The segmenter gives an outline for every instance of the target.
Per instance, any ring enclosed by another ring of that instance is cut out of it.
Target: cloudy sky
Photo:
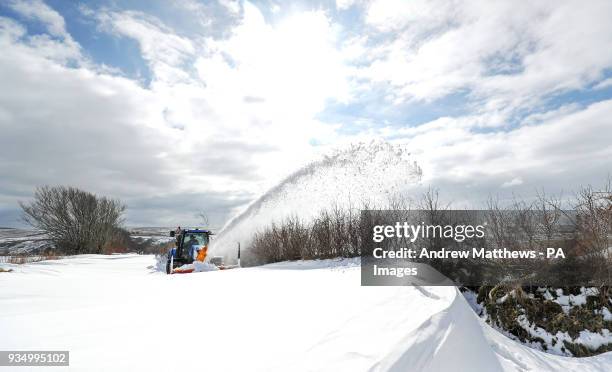
[[[198,209],[206,209],[214,225],[220,226],[229,216],[302,165],[339,146],[374,139],[407,145],[423,169],[424,181],[464,196],[491,193],[531,193],[542,186],[553,192],[587,183],[601,183],[612,170],[612,1],[409,1],[405,0],[271,1],[124,0],[120,1],[5,0],[0,5],[0,226],[14,226],[19,215],[17,200],[27,200],[37,185],[73,185],[127,202],[129,225],[169,225],[194,222]]]

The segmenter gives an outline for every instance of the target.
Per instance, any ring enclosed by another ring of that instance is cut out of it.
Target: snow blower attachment
[[[166,274],[190,273],[196,271],[222,270],[236,268],[240,265],[223,265],[223,257],[214,257],[209,260],[209,263],[205,263],[208,253],[208,247],[210,240],[210,236],[214,234],[210,230],[194,229],[182,229],[184,230],[171,231],[170,236],[176,238],[175,247],[168,252],[166,267]],[[238,263],[240,254],[238,253]]]

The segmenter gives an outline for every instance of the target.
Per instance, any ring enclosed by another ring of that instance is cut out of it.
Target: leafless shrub
[[[525,275],[539,273],[535,280],[542,280],[544,285],[549,282],[586,283],[610,283],[612,263],[612,187],[610,181],[602,190],[596,191],[591,187],[581,188],[567,210],[562,209],[562,200],[560,196],[551,196],[539,191],[535,200],[529,202],[516,197],[503,206],[497,198],[490,197],[485,211],[474,211],[472,215],[466,211],[453,211],[450,206],[441,202],[438,190],[430,188],[417,201],[396,197],[391,199],[382,209],[364,202],[359,208],[333,206],[318,213],[308,224],[292,216],[257,233],[245,255],[247,264],[258,264],[298,259],[310,259],[344,257],[356,257],[373,249],[372,227],[376,225],[392,225],[399,221],[430,226],[441,226],[476,225],[481,223],[484,215],[487,231],[482,241],[464,242],[489,249],[501,249],[545,252],[548,247],[562,248],[568,257],[564,260],[535,260],[526,258],[487,260],[488,269],[498,273],[508,273],[520,286],[525,279],[511,275],[518,268],[524,269]],[[467,271],[477,271],[480,261],[468,262],[431,259],[428,263],[447,272],[459,272],[464,265]],[[451,237],[418,238],[415,245],[434,251],[455,244]],[[401,238],[388,241],[389,247],[398,248],[407,246],[407,242]]]
[[[567,257],[565,260],[553,262],[530,260],[526,263],[539,266],[533,268],[532,272],[545,272],[548,279],[554,282],[561,278],[565,281],[578,283],[587,281],[594,285],[598,283],[609,283],[612,278],[612,251],[611,247],[612,229],[612,188],[610,179],[602,189],[596,189],[591,186],[582,187],[572,199],[565,202],[567,209],[562,209],[562,196],[551,196],[539,191],[535,200],[531,203],[515,198],[509,205],[501,206],[498,199],[490,197],[488,203],[488,228],[491,246],[495,248],[505,247],[514,250],[534,250],[542,252],[548,247],[562,247]],[[506,263],[512,264],[511,260]]]
[[[560,219],[562,214],[561,209],[561,197],[551,196],[547,195],[544,191],[537,191],[537,200],[534,204],[534,208],[540,213],[541,218],[537,227],[540,235],[544,236],[544,241],[548,242],[552,241],[558,231]]]
[[[574,221],[576,229],[576,239],[580,255],[584,257],[590,264],[590,269],[593,273],[593,276],[603,283],[609,283],[612,278],[612,273],[610,269],[612,266],[612,182],[609,178],[602,190],[595,190],[592,186],[583,187],[577,194],[574,208],[576,212],[576,216]]]
[[[355,257],[360,255],[365,240],[370,241],[368,237],[371,232],[371,224],[376,222],[380,214],[373,210],[365,216],[361,214],[361,210],[370,210],[372,204],[364,203],[359,209],[350,207],[333,206],[328,210],[321,210],[308,225],[295,216],[287,218],[279,223],[273,223],[266,229],[255,234],[245,258],[245,264],[250,265],[300,259],[323,259],[341,257]]]

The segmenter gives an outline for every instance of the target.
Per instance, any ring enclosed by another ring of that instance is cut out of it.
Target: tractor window
[[[183,242],[182,256],[187,259],[194,259],[197,251],[203,247],[208,245],[208,235],[200,233],[186,233],[184,237]]]
[[[187,234],[184,239],[184,244],[188,246],[192,245],[196,245],[201,246],[208,245],[208,236],[205,234]]]

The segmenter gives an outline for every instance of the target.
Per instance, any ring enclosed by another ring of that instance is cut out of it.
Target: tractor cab
[[[176,239],[175,243],[176,247],[171,249],[168,253],[168,258],[166,267],[166,271],[169,275],[176,268],[186,264],[192,264],[196,259],[203,261],[206,255],[206,253],[210,240],[211,231],[199,229],[185,229],[178,231],[171,231],[170,236]]]

